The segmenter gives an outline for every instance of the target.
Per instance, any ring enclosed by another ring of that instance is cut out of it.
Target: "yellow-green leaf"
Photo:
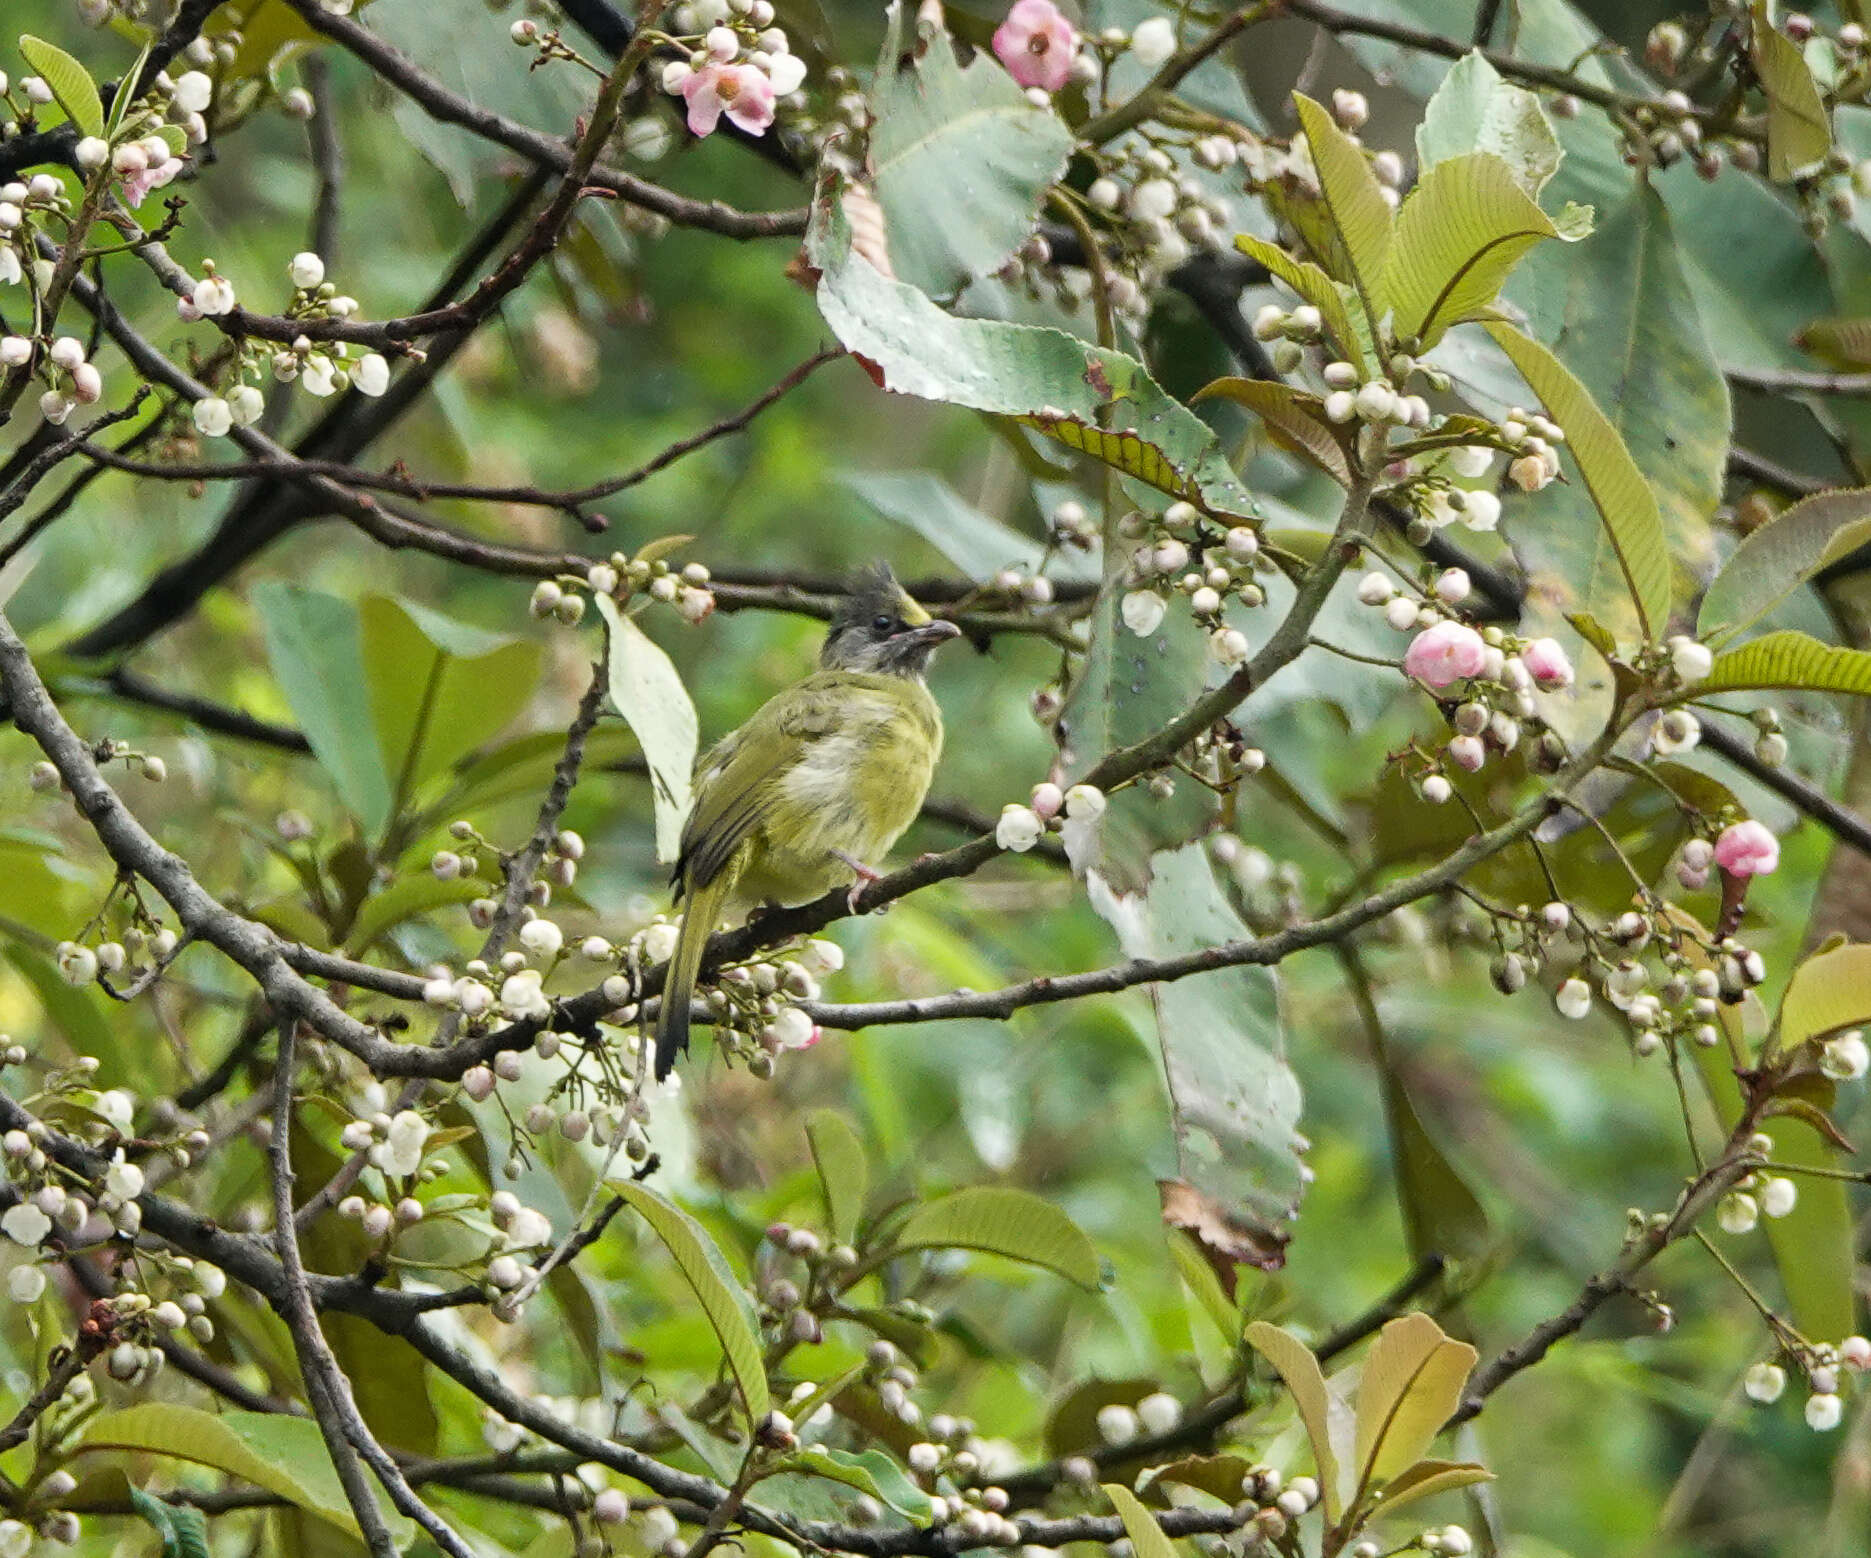
[[[831,1230],[836,1238],[849,1244],[855,1237],[868,1191],[869,1169],[863,1144],[847,1119],[834,1109],[819,1109],[807,1117],[806,1128],[810,1148],[819,1178]]]
[[[1270,436],[1282,447],[1311,461],[1345,487],[1350,485],[1350,457],[1337,427],[1325,419],[1321,397],[1283,383],[1229,376],[1209,383],[1191,399],[1195,402],[1214,397],[1225,398],[1253,412],[1265,426]]]
[[[1871,488],[1828,492],[1804,499],[1748,536],[1710,584],[1698,614],[1698,635],[1747,627],[1774,608],[1797,587],[1839,559],[1871,540]]]
[[[1871,367],[1871,318],[1855,317],[1828,317],[1814,320],[1800,329],[1794,336],[1794,344],[1834,368],[1847,370]]]
[[[22,35],[19,40],[19,52],[37,74],[44,79],[60,106],[84,135],[99,138],[105,133],[105,118],[100,95],[87,70],[77,59],[59,47],[32,35]]]
[[[1407,1468],[1389,1481],[1380,1494],[1378,1513],[1386,1515],[1407,1504],[1433,1495],[1492,1480],[1494,1475],[1478,1463],[1422,1460]]]
[[[1167,1229],[1170,1251],[1183,1284],[1221,1334],[1223,1341],[1232,1347],[1239,1325],[1240,1316],[1238,1307],[1223,1288],[1219,1277],[1194,1236],[1179,1229]]]
[[[1414,1312],[1385,1324],[1363,1368],[1357,1399],[1357,1463],[1364,1483],[1385,1481],[1403,1472],[1421,1457],[1459,1405],[1462,1390],[1479,1354],[1473,1346],[1449,1338],[1429,1315]]]
[[[1328,1522],[1336,1520],[1343,1506],[1339,1446],[1347,1437],[1349,1409],[1335,1398],[1312,1351],[1290,1333],[1265,1321],[1255,1321],[1246,1328],[1244,1339],[1272,1365],[1288,1388],[1311,1445]]]
[[[1806,634],[1788,630],[1766,634],[1716,656],[1710,676],[1694,688],[1697,697],[1708,692],[1759,689],[1795,689],[1871,695],[1871,653],[1826,645]]]
[[[1355,284],[1373,320],[1381,320],[1388,304],[1385,288],[1386,259],[1392,236],[1393,215],[1363,150],[1340,129],[1323,106],[1303,94],[1294,93],[1294,101],[1328,209],[1344,246],[1352,275],[1345,278]]]
[[[1813,1038],[1871,1020],[1871,944],[1848,944],[1809,958],[1794,969],[1780,1008],[1779,1038],[1782,1049],[1791,1049]]]
[[[1003,1187],[983,1186],[958,1191],[921,1206],[903,1224],[895,1240],[899,1248],[962,1248],[976,1250],[1047,1268],[1090,1290],[1099,1290],[1102,1280],[1099,1260],[1090,1239],[1068,1217],[1049,1202],[1026,1191]]]
[[[1763,1220],[1795,1327],[1814,1340],[1843,1337],[1856,1331],[1854,1288],[1854,1225],[1844,1182],[1825,1173],[1790,1175],[1797,1188],[1797,1203],[1785,1216]],[[1836,1172],[1843,1155],[1825,1141],[1809,1123],[1788,1115],[1765,1120],[1761,1129],[1773,1140],[1772,1159],[1790,1165]]]
[[[611,1181],[610,1188],[642,1216],[668,1250],[696,1296],[720,1343],[751,1423],[757,1423],[770,1409],[770,1394],[761,1351],[757,1317],[744,1288],[717,1245],[694,1218],[643,1185],[627,1181]]]
[[[1754,0],[1751,51],[1755,71],[1768,100],[1767,128],[1769,177],[1778,182],[1789,182],[1823,163],[1832,147],[1831,128],[1822,94],[1799,45],[1773,26],[1765,0]]]
[[[1491,322],[1485,327],[1566,434],[1566,445],[1601,516],[1616,553],[1621,572],[1647,638],[1655,639],[1667,624],[1671,599],[1671,561],[1656,499],[1622,439],[1582,385],[1549,349],[1509,325]]]
[[[607,595],[596,595],[597,607],[607,626],[607,664],[611,702],[635,732],[650,770],[657,859],[666,863],[674,861],[679,850],[682,827],[690,806],[692,773],[698,741],[698,719],[692,703],[670,658]]]
[[[1366,333],[1355,326],[1338,285],[1318,264],[1297,259],[1280,246],[1249,234],[1239,234],[1234,241],[1238,249],[1266,267],[1270,274],[1320,311],[1327,332],[1345,358],[1358,366],[1361,376],[1367,373],[1365,345]]]
[[[1530,249],[1547,238],[1584,236],[1576,226],[1562,230],[1523,189],[1506,163],[1492,154],[1477,153],[1441,161],[1425,175],[1400,209],[1388,255],[1387,288],[1399,336],[1418,336],[1427,350],[1453,325],[1473,318],[1492,306],[1509,274]]]
[[[1176,1558],[1176,1550],[1153,1516],[1130,1489],[1120,1484],[1103,1484],[1104,1490],[1120,1517],[1137,1558]]]

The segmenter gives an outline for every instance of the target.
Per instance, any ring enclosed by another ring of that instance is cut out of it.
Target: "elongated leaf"
[[[1871,318],[1818,318],[1801,328],[1793,339],[1800,348],[1836,369],[1853,370],[1871,367]]]
[[[1854,1295],[1854,1223],[1844,1181],[1822,1175],[1791,1175],[1798,1192],[1795,1207],[1783,1218],[1762,1218],[1795,1326],[1810,1338],[1842,1337],[1856,1331],[1856,1303]],[[1761,1128],[1773,1140],[1772,1157],[1777,1162],[1834,1171],[1850,1163],[1806,1122],[1788,1115],[1768,1119]]]
[[[1247,1325],[1244,1339],[1272,1365],[1288,1388],[1311,1445],[1328,1522],[1337,1519],[1344,1506],[1343,1480],[1352,1470],[1350,1459],[1355,1450],[1353,1420],[1349,1407],[1335,1397],[1313,1353],[1291,1333],[1262,1320]]]
[[[981,1251],[1049,1269],[1090,1290],[1097,1291],[1103,1283],[1097,1252],[1081,1229],[1051,1203],[1031,1193],[1007,1187],[982,1186],[957,1191],[921,1206],[901,1225],[896,1238],[898,1248],[961,1248]]]
[[[163,1558],[208,1558],[205,1517],[200,1510],[187,1506],[171,1504],[131,1485],[128,1494],[133,1508],[157,1533],[161,1541]]]
[[[910,1519],[920,1522],[928,1520],[932,1509],[931,1497],[917,1486],[890,1456],[878,1448],[857,1452],[811,1444],[789,1454],[778,1465],[778,1469],[804,1472],[835,1481],[873,1496]]]
[[[1139,360],[1096,347],[1058,330],[951,316],[915,288],[883,276],[851,249],[849,229],[835,200],[823,190],[816,202],[807,253],[821,274],[817,295],[820,311],[834,335],[870,366],[880,385],[891,391],[1010,417],[1160,490],[1233,518],[1254,518],[1253,499],[1228,466],[1213,430],[1153,382]]]
[[[1388,256],[1387,287],[1399,335],[1420,337],[1426,350],[1456,324],[1473,319],[1493,305],[1507,277],[1530,249],[1548,237],[1575,240],[1584,235],[1578,223],[1559,227],[1521,187],[1508,165],[1495,155],[1479,153],[1443,161],[1431,169],[1401,206]]]
[[[1219,396],[1240,405],[1257,415],[1279,445],[1311,461],[1345,487],[1350,485],[1350,454],[1337,427],[1325,419],[1321,397],[1279,382],[1231,377],[1211,381],[1194,398],[1197,402]]]
[[[87,70],[76,58],[60,48],[33,35],[22,35],[19,40],[20,53],[36,73],[44,79],[61,107],[84,136],[101,137],[105,132],[105,119],[100,95]]]
[[[1154,1517],[1129,1488],[1121,1484],[1105,1483],[1103,1489],[1122,1521],[1136,1558],[1176,1558],[1176,1549]]]
[[[1411,1253],[1418,1261],[1435,1256],[1468,1260],[1484,1253],[1490,1241],[1489,1221],[1483,1206],[1422,1123],[1401,1078],[1385,1056],[1381,1065],[1384,1098],[1400,1199]]]
[[[757,1316],[744,1288],[717,1245],[694,1218],[643,1185],[628,1181],[611,1181],[609,1187],[641,1215],[669,1251],[700,1304],[719,1340],[751,1423],[758,1423],[770,1409],[770,1394],[761,1351]]]
[[[1448,1338],[1432,1318],[1416,1312],[1386,1323],[1363,1366],[1357,1400],[1357,1464],[1366,1482],[1388,1481],[1418,1461],[1458,1406],[1463,1388],[1479,1356],[1474,1346]]]
[[[1395,1476],[1382,1490],[1378,1509],[1380,1513],[1388,1514],[1407,1504],[1433,1495],[1492,1480],[1494,1475],[1478,1463],[1422,1460]]]
[[[1831,129],[1822,94],[1798,44],[1774,27],[1765,0],[1754,0],[1750,50],[1755,70],[1768,100],[1768,171],[1776,182],[1789,182],[1822,164],[1832,145]]]
[[[1847,944],[1808,958],[1795,969],[1780,1006],[1779,1037],[1782,1048],[1793,1049],[1807,1040],[1871,1020],[1871,944]]]
[[[1348,258],[1351,274],[1343,279],[1355,284],[1373,320],[1381,320],[1388,304],[1385,286],[1387,252],[1392,238],[1393,215],[1363,150],[1336,125],[1327,109],[1303,94],[1293,93],[1293,99],[1319,179],[1324,198]]]
[[[1048,548],[1040,537],[1027,535],[974,507],[937,475],[927,471],[867,472],[841,473],[839,481],[882,514],[924,538],[970,578],[985,583],[1000,569],[1011,566],[1028,573],[1036,569]],[[1053,554],[1046,569],[1054,580],[1095,581],[1098,576],[1097,562],[1067,548]]]
[[[1773,609],[1797,587],[1840,558],[1871,540],[1871,488],[1823,493],[1795,504],[1775,519],[1747,536],[1708,588],[1698,616],[1698,634],[1705,637],[1715,632],[1744,629]]]
[[[607,658],[611,702],[637,735],[651,774],[657,858],[667,863],[675,860],[691,797],[691,780],[698,740],[698,720],[691,700],[668,656],[608,597],[599,594],[596,605],[608,628]]]
[[[967,282],[997,270],[1032,232],[1039,205],[1049,187],[1064,173],[1073,142],[1071,131],[1050,107],[1036,107],[1002,66],[983,49],[963,69],[957,62],[954,43],[940,23],[918,14],[916,44],[906,58],[900,53],[904,0],[893,0],[882,62],[871,95],[875,120],[869,140],[874,191],[885,212],[891,266],[900,279],[934,296],[949,296]]]
[[[170,1403],[147,1402],[99,1415],[87,1425],[77,1447],[82,1452],[128,1451],[164,1456],[214,1468],[270,1493],[361,1540],[359,1529],[346,1500],[317,1425],[308,1418],[250,1412],[213,1413]],[[413,1529],[407,1519],[385,1510],[400,1544],[407,1541]]]
[[[1769,633],[1716,656],[1710,677],[1695,685],[1697,693],[1750,689],[1797,689],[1871,695],[1871,653],[1826,645],[1804,633],[1789,630]]]
[[[830,1227],[836,1239],[849,1243],[855,1238],[868,1192],[869,1169],[864,1147],[856,1131],[840,1112],[820,1108],[807,1117],[806,1129],[814,1162],[818,1172]]]
[[[1534,200],[1560,165],[1564,152],[1535,94],[1505,81],[1481,52],[1472,50],[1452,67],[1427,105],[1416,135],[1419,178],[1447,160],[1477,152],[1491,153],[1508,165],[1520,187]]]
[[[1304,300],[1320,310],[1327,332],[1346,358],[1359,368],[1361,375],[1367,372],[1368,325],[1361,331],[1346,308],[1345,297],[1338,285],[1324,270],[1312,262],[1295,259],[1284,248],[1250,234],[1236,235],[1236,248],[1259,262]]]
[[[376,737],[357,611],[350,603],[333,596],[279,581],[265,581],[254,587],[251,598],[260,618],[272,669],[317,759],[330,775],[342,801],[368,833],[379,832],[391,813],[392,789]]]
[[[1214,1267],[1203,1253],[1201,1245],[1193,1234],[1172,1227],[1168,1232],[1169,1249],[1183,1284],[1229,1346],[1233,1346],[1240,1319],[1239,1309],[1225,1291]]]
[[[1566,433],[1566,446],[1579,469],[1609,535],[1624,582],[1646,638],[1655,638],[1667,623],[1672,592],[1669,554],[1656,500],[1621,437],[1576,378],[1551,351],[1510,326],[1490,323],[1486,328]],[[1588,597],[1583,603],[1592,610],[1598,604]]]

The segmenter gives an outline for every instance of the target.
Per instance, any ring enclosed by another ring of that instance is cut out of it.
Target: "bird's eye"
[[[879,634],[887,634],[894,630],[895,624],[893,617],[888,614],[879,614],[872,621],[873,630]]]

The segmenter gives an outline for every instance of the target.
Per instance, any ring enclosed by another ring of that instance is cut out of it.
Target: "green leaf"
[[[1567,435],[1565,447],[1577,465],[1605,527],[1624,583],[1646,639],[1654,639],[1667,624],[1672,594],[1669,551],[1656,500],[1619,433],[1580,382],[1551,351],[1510,326],[1491,322],[1485,328],[1511,359],[1521,375]],[[1566,581],[1582,591],[1581,606],[1602,617],[1609,614],[1595,578]]]
[[[19,38],[19,51],[35,73],[44,79],[57,101],[83,135],[100,138],[105,132],[105,117],[98,89],[84,66],[66,51],[29,33]]]
[[[969,505],[946,481],[928,471],[874,472],[841,472],[838,480],[883,515],[924,538],[969,578],[982,583],[1007,566],[1032,573],[1048,551],[1044,540],[1023,533]],[[1091,581],[1099,577],[1096,562],[1066,548],[1052,554],[1046,570],[1055,580]]]
[[[1196,402],[1219,396],[1243,407],[1258,416],[1273,439],[1282,447],[1311,461],[1343,486],[1349,487],[1351,452],[1340,429],[1325,419],[1322,400],[1317,395],[1279,382],[1231,377],[1212,381],[1193,397]]]
[[[1784,1217],[1762,1219],[1787,1298],[1793,1324],[1810,1339],[1830,1339],[1850,1335],[1857,1329],[1854,1289],[1856,1235],[1845,1182],[1831,1176],[1791,1174],[1798,1193],[1794,1208]],[[1764,1122],[1761,1129],[1774,1141],[1771,1156],[1775,1162],[1836,1172],[1845,1156],[1826,1142],[1808,1123],[1793,1117],[1779,1115]]]
[[[842,210],[827,191],[820,191],[807,244],[808,256],[821,273],[817,294],[820,311],[837,338],[868,364],[879,383],[890,391],[1007,416],[1156,488],[1225,516],[1252,519],[1257,513],[1252,497],[1230,469],[1212,429],[1158,386],[1135,357],[1095,347],[1060,330],[951,316],[915,288],[883,276],[852,249]]]
[[[675,861],[691,796],[691,781],[698,741],[698,721],[692,702],[671,660],[608,596],[597,595],[597,607],[607,626],[607,661],[611,702],[636,734],[651,772],[657,859],[666,863]]]
[[[341,801],[369,834],[379,832],[392,814],[392,790],[375,732],[357,610],[346,600],[284,582],[269,580],[254,586],[251,599],[260,618],[272,670],[318,761],[331,776]]]
[[[1424,1126],[1402,1080],[1386,1054],[1380,1064],[1386,1116],[1390,1131],[1393,1160],[1410,1252],[1418,1261],[1436,1255],[1456,1259],[1473,1259],[1484,1253],[1491,1241],[1490,1223],[1481,1203]]]
[[[1296,259],[1280,246],[1247,233],[1235,236],[1235,247],[1266,267],[1273,276],[1287,285],[1302,299],[1320,310],[1326,330],[1344,357],[1358,367],[1361,375],[1367,372],[1369,338],[1368,325],[1361,330],[1347,309],[1345,296],[1340,287],[1323,269],[1311,262]]]
[[[362,652],[369,675],[369,696],[385,772],[394,776],[394,806],[399,810],[408,804],[426,781],[492,740],[519,714],[534,694],[542,657],[540,644],[492,633],[457,622],[418,604],[374,595],[365,599],[359,610]]]
[[[353,954],[363,954],[388,931],[434,909],[467,903],[492,891],[492,884],[485,879],[459,878],[448,881],[437,880],[428,870],[402,874],[386,888],[366,899],[345,935],[345,945]]]
[[[1768,175],[1776,182],[1790,182],[1822,165],[1831,149],[1832,133],[1823,97],[1799,45],[1773,26],[1765,0],[1753,0],[1750,50],[1755,70],[1767,98]]]
[[[1693,688],[1696,697],[1710,692],[1752,689],[1795,689],[1871,695],[1871,653],[1826,645],[1804,633],[1788,630],[1766,634],[1716,656],[1710,676]]]
[[[1391,1479],[1381,1491],[1377,1509],[1378,1513],[1387,1515],[1409,1503],[1438,1494],[1493,1480],[1493,1474],[1477,1463],[1422,1460],[1409,1467]]]
[[[1360,1477],[1368,1484],[1394,1478],[1418,1461],[1459,1405],[1463,1388],[1479,1356],[1474,1346],[1448,1338],[1429,1315],[1415,1313],[1387,1322],[1363,1365],[1356,1402],[1357,1432],[1356,1458]]]
[[[1154,1517],[1129,1488],[1117,1483],[1102,1484],[1104,1491],[1121,1518],[1136,1558],[1176,1558],[1176,1549]]]
[[[1871,367],[1871,318],[1856,317],[1844,318],[1817,318],[1801,328],[1794,337],[1795,344],[1830,367],[1843,370],[1856,370]]]
[[[610,1188],[642,1215],[671,1254],[719,1339],[731,1373],[734,1377],[751,1424],[757,1424],[770,1409],[770,1394],[761,1351],[757,1315],[745,1290],[717,1245],[694,1218],[640,1183],[611,1180]]]
[[[1841,557],[1871,541],[1871,488],[1823,493],[1798,502],[1769,523],[1747,536],[1707,589],[1697,618],[1698,636],[1746,628],[1773,609],[1795,589]]]
[[[807,1118],[806,1131],[825,1202],[829,1225],[836,1239],[846,1243],[854,1241],[868,1194],[869,1168],[862,1141],[844,1115],[828,1108],[813,1111]]]
[[[1363,150],[1338,127],[1327,110],[1313,99],[1295,91],[1293,99],[1319,179],[1325,202],[1345,251],[1350,274],[1342,278],[1355,284],[1372,320],[1381,320],[1389,303],[1385,287],[1387,253],[1392,239],[1393,215]]]
[[[897,1248],[959,1248],[976,1250],[1047,1268],[1091,1291],[1100,1290],[1102,1277],[1098,1256],[1088,1237],[1062,1212],[1045,1199],[1026,1191],[1005,1187],[983,1186],[959,1190],[918,1207],[900,1227],[895,1241]]]
[[[1277,979],[1273,969],[1242,965],[1150,987],[1167,1078],[1181,1177],[1231,1212],[1245,1207],[1263,1224],[1282,1229],[1299,1198],[1301,1184],[1296,1131],[1301,1101],[1298,1080],[1285,1058]],[[1154,856],[1152,879],[1143,891],[1123,895],[1094,880],[1092,904],[1114,929],[1129,957],[1160,959],[1246,938],[1249,933],[1217,884],[1206,849],[1199,843]]]
[[[968,282],[997,270],[1031,233],[1045,192],[1065,171],[1073,143],[1071,131],[1051,108],[1035,106],[1001,65],[984,50],[976,52],[965,70],[958,65],[954,44],[939,20],[917,11],[917,42],[906,56],[900,48],[904,0],[892,0],[883,55],[871,94],[874,119],[868,147],[875,194],[885,213],[891,267],[902,281],[934,296],[950,296]]]
[[[1564,152],[1535,94],[1503,80],[1483,54],[1473,50],[1452,67],[1427,105],[1416,133],[1419,178],[1447,160],[1478,152],[1491,153],[1507,164],[1525,194],[1536,199],[1563,159]]]
[[[257,1412],[210,1412],[169,1403],[147,1402],[96,1416],[87,1425],[76,1449],[81,1452],[123,1451],[164,1456],[214,1468],[271,1493],[361,1541],[361,1536],[316,1423],[309,1419]],[[414,1529],[406,1518],[385,1510],[400,1545],[410,1539]]]
[[[1522,188],[1508,164],[1491,154],[1479,153],[1443,161],[1429,171],[1401,206],[1389,251],[1386,286],[1399,336],[1418,336],[1428,349],[1454,325],[1479,317],[1493,306],[1507,277],[1531,248],[1547,238],[1574,240],[1584,235],[1577,225],[1559,228]]]
[[[777,1469],[803,1472],[833,1480],[873,1496],[896,1511],[920,1523],[930,1519],[932,1500],[885,1451],[877,1449],[855,1452],[819,1445],[801,1447],[776,1463]]]
[[[1781,1004],[1778,1021],[1780,1046],[1789,1050],[1815,1038],[1871,1020],[1871,944],[1846,944],[1807,958],[1793,971]]]
[[[1312,1351],[1289,1332],[1262,1320],[1247,1325],[1244,1339],[1270,1363],[1287,1386],[1311,1445],[1327,1521],[1335,1521],[1344,1507],[1346,1493],[1341,1480],[1353,1470],[1355,1420],[1349,1407],[1332,1392]]]
[[[1214,1267],[1203,1253],[1202,1246],[1190,1233],[1172,1227],[1167,1230],[1169,1248],[1183,1284],[1231,1348],[1241,1321],[1239,1307],[1228,1296]]]
[[[430,1389],[437,1376],[432,1366],[410,1347],[385,1346],[382,1332],[361,1316],[330,1311],[320,1316],[320,1325],[346,1378],[350,1381],[354,1400],[365,1422],[379,1438],[417,1457],[437,1454],[441,1427]],[[432,1149],[440,1133],[430,1138]]]
[[[200,1510],[189,1506],[172,1504],[132,1485],[128,1491],[133,1509],[155,1530],[161,1541],[163,1558],[208,1558],[206,1518]]]

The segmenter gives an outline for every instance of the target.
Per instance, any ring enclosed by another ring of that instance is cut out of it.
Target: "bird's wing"
[[[770,810],[781,778],[815,742],[836,731],[844,720],[840,693],[816,675],[771,699],[741,728],[724,739],[703,760],[697,772],[694,797],[675,870],[677,882],[700,884],[712,881]]]

